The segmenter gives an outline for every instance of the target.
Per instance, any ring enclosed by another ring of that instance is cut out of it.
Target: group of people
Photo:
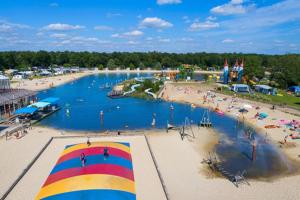
[[[83,168],[84,167],[85,167],[87,162],[87,158],[84,152],[83,153],[82,152],[80,156],[80,160]],[[108,147],[104,147],[103,154],[105,161],[109,156],[109,152]],[[92,143],[88,140],[90,139],[87,140],[87,145],[90,146],[91,144]]]

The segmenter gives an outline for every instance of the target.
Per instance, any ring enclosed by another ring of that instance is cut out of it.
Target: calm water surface
[[[152,101],[134,98],[109,99],[106,95],[112,88],[103,89],[103,86],[109,86],[124,80],[139,76],[151,76],[151,74],[99,74],[85,77],[58,87],[47,90],[39,93],[39,98],[43,98],[52,96],[61,98],[59,104],[63,107],[60,111],[43,120],[40,124],[66,130],[91,131],[118,130],[131,129],[150,129],[154,114],[156,117],[156,128],[165,128],[168,122],[177,125],[182,125],[186,116],[190,119],[192,123],[198,123],[201,119],[204,109],[200,108],[192,109],[190,105],[160,101]],[[216,146],[216,151],[222,160],[224,168],[228,171],[235,173],[239,171],[247,170],[247,177],[267,177],[293,171],[293,167],[277,149],[275,146],[266,143],[264,138],[253,130],[252,139],[255,139],[257,143],[257,157],[256,161],[252,161],[252,149],[251,142],[244,137],[245,128],[244,125],[239,125],[235,119],[225,116],[221,116],[211,113],[211,119],[215,129],[221,134],[221,143]],[[174,107],[174,111],[169,110],[171,103]],[[103,117],[101,120],[100,113],[103,110]],[[198,75],[197,79],[202,80],[201,76]]]

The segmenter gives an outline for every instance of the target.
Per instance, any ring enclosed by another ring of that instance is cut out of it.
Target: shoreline
[[[279,144],[279,141],[283,141],[283,137],[292,133],[284,127],[282,127],[275,129],[267,129],[263,126],[270,124],[276,124],[273,122],[271,114],[275,116],[278,121],[278,116],[282,118],[290,118],[290,120],[295,119],[300,121],[299,117],[277,110],[272,111],[270,108],[264,107],[260,108],[260,112],[264,112],[271,113],[266,119],[259,121],[253,118],[250,114],[255,115],[256,110],[252,110],[247,113],[242,115],[238,112],[226,111],[227,106],[222,102],[210,102],[203,104],[199,103],[199,101],[202,101],[202,95],[205,95],[209,90],[202,91],[195,97],[191,95],[187,94],[182,95],[175,92],[174,90],[166,92],[166,89],[164,89],[165,93],[162,95],[160,95],[163,100],[171,102],[182,103],[194,105],[197,107],[208,108],[212,113],[217,106],[223,111],[224,111],[224,115],[240,121],[243,121],[252,128],[259,134],[263,136],[266,135],[268,140],[285,154],[291,161],[295,161],[296,165],[300,166],[300,140],[294,140],[288,139],[288,143],[294,143],[296,147],[292,148],[288,147]],[[240,109],[244,103],[244,99],[237,99],[238,103],[236,103],[235,108]],[[194,87],[187,84],[179,84],[174,87],[184,87],[188,88],[192,91],[198,93],[199,90],[195,91],[189,87]],[[227,95],[216,93],[217,96],[224,98],[224,97],[229,99],[234,97]],[[246,100],[247,103],[251,102],[252,105],[259,104],[261,102],[255,102]],[[176,83],[168,83],[163,87],[170,87],[170,85],[176,85]],[[283,132],[286,134],[281,136],[279,134]],[[200,89],[198,88],[202,85],[194,88]]]
[[[142,73],[140,74],[151,73],[160,73],[163,71],[161,70],[106,70],[97,70],[91,71],[93,70],[89,70],[87,71],[86,71],[75,73],[56,76],[47,77],[32,79],[33,80],[26,79],[16,80],[12,80],[16,82],[11,83],[11,87],[14,89],[26,89],[38,92],[62,85],[82,78],[86,76],[101,74],[135,74]],[[203,71],[197,70],[199,71],[195,71],[195,73],[200,74],[219,74],[222,72],[218,71]],[[166,70],[163,72],[167,73],[174,72],[179,72],[176,70]]]

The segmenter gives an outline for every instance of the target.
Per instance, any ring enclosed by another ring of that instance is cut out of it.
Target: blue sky
[[[278,54],[293,53],[300,53],[300,0],[0,0],[0,51],[13,50],[38,50],[61,51],[65,50],[110,52],[115,51],[152,51],[175,52],[232,52]]]

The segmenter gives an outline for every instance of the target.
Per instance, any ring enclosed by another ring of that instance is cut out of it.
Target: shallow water
[[[109,99],[106,95],[111,89],[102,89],[106,85],[113,85],[121,81],[138,76],[151,76],[151,74],[103,74],[89,76],[64,85],[38,93],[39,98],[43,98],[52,96],[60,98],[60,104],[62,109],[42,121],[41,124],[61,129],[69,130],[86,131],[120,130],[129,129],[143,129],[152,128],[153,115],[156,119],[156,128],[165,128],[168,122],[177,125],[182,125],[186,116],[190,119],[192,123],[199,123],[205,109],[201,108],[192,109],[190,105],[160,101],[152,101],[134,98]],[[232,173],[245,170],[247,171],[246,177],[268,177],[285,173],[294,170],[289,161],[285,160],[284,156],[276,147],[265,142],[264,138],[253,130],[251,141],[244,136],[244,125],[238,125],[236,119],[225,116],[221,116],[211,113],[211,118],[214,127],[221,135],[220,143],[216,147],[216,151],[222,160],[224,169]],[[251,142],[254,138],[257,142],[256,155],[256,160],[252,162],[252,147]],[[174,105],[174,110],[170,110],[170,105]],[[101,111],[103,111],[103,117],[99,116]],[[201,80],[201,75],[197,78]]]

